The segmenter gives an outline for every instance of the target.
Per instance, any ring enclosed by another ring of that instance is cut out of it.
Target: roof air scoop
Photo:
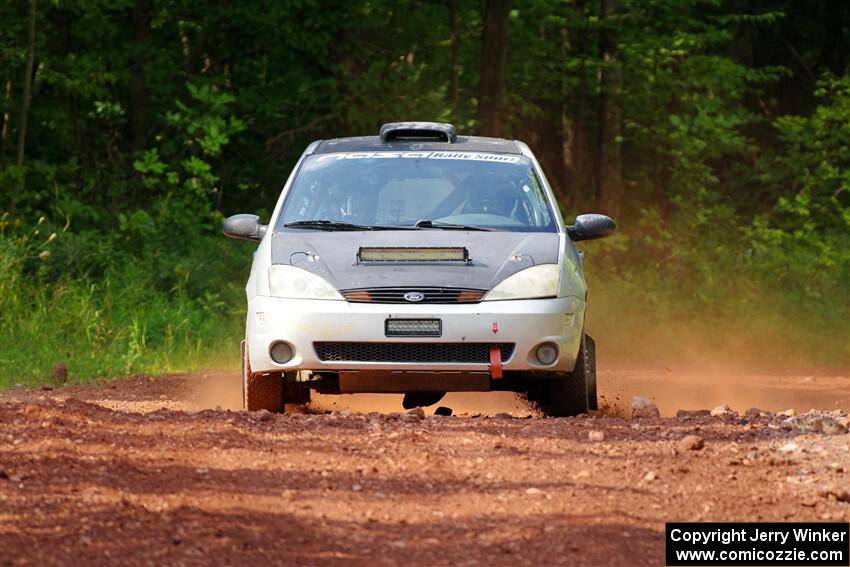
[[[381,142],[386,142],[394,140],[440,140],[449,143],[454,143],[458,137],[455,128],[452,124],[445,123],[423,122],[399,122],[397,123],[388,123],[383,125],[380,130],[380,138]]]

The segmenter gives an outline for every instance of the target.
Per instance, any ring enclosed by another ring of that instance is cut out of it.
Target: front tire
[[[271,412],[284,413],[283,394],[284,381],[282,373],[252,373],[246,341],[242,341],[242,372],[243,394],[243,406],[249,411],[267,410]]]
[[[529,399],[537,403],[547,416],[562,417],[579,415],[597,409],[595,342],[589,335],[583,335],[574,370],[568,373],[561,373],[550,379],[540,380],[533,384],[529,384]]]

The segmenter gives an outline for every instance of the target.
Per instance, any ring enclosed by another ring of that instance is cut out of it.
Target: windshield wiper
[[[349,230],[353,231],[370,230],[372,228],[366,225],[362,225],[340,221],[321,219],[315,220],[307,220],[295,221],[284,224],[284,228],[294,228],[315,229],[332,231],[337,230]]]
[[[477,226],[458,224],[441,222],[428,219],[423,219],[417,221],[413,226],[417,228],[429,228],[451,230],[487,231],[493,231],[494,229]]]
[[[408,226],[395,226],[379,224],[356,224],[349,222],[339,221],[324,219],[317,219],[315,220],[302,220],[289,222],[282,226],[285,228],[302,228],[333,231],[334,230],[414,230],[414,227]]]

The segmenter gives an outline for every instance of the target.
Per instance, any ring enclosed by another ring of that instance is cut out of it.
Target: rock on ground
[[[692,418],[710,416],[710,410],[705,409],[691,410],[687,410],[681,409],[677,411],[676,416],[678,418]]]
[[[425,410],[421,407],[415,407],[408,411],[407,414],[409,417],[417,419],[425,419]]]
[[[704,448],[705,443],[703,437],[696,435],[687,435],[679,441],[678,445],[681,450],[686,451],[698,451]]]
[[[601,442],[605,440],[605,433],[602,431],[595,430],[588,433],[588,437],[589,441],[594,442]]]
[[[635,396],[632,400],[632,412],[631,414],[632,418],[660,418],[660,413],[654,402],[646,398]]]
[[[736,416],[737,412],[733,411],[728,405],[724,404],[711,410],[710,415],[714,417]]]

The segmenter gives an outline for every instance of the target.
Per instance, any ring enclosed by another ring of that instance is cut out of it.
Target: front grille
[[[464,303],[480,303],[487,290],[464,288],[432,287],[383,287],[381,288],[367,288],[340,290],[346,301],[353,302],[396,304],[441,304]],[[422,299],[418,301],[410,301],[404,298],[407,293],[421,294]]]
[[[489,363],[489,347],[496,345],[500,347],[502,361],[506,362],[511,358],[515,345],[511,343],[377,343],[352,342],[314,342],[313,345],[320,360],[330,362],[378,362],[421,363]]]

